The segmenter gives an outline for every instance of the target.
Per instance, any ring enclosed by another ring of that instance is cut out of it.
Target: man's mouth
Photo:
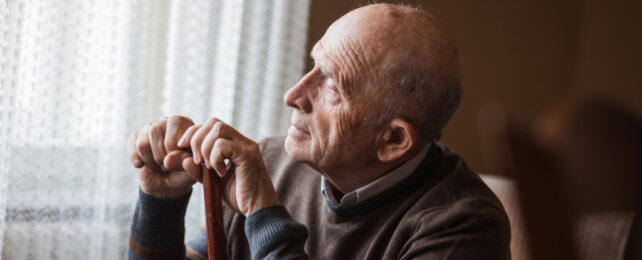
[[[288,130],[289,135],[296,136],[294,137],[298,136],[303,137],[310,136],[310,133],[302,128],[292,124]]]

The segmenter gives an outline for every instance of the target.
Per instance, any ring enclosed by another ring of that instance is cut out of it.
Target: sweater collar
[[[334,204],[339,207],[356,205],[360,202],[370,198],[378,194],[400,182],[414,172],[414,171],[425,157],[432,144],[430,142],[415,156],[386,174],[367,184],[355,190],[344,195],[339,199],[336,191],[326,179],[322,176],[321,183],[321,193]]]
[[[432,143],[425,149],[427,152],[421,154],[426,156],[421,157],[419,163],[409,175],[382,191],[373,195],[366,199],[361,199],[356,203],[348,205],[339,205],[326,195],[332,189],[329,183],[326,185],[322,179],[322,193],[329,210],[332,215],[339,218],[348,218],[360,215],[389,201],[389,200],[402,194],[415,191],[424,181],[422,180],[426,175],[426,171],[432,168],[439,161],[441,149],[436,143]]]

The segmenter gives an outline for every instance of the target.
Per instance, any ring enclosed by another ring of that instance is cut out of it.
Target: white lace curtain
[[[200,123],[213,115],[223,119],[253,139],[284,133],[290,112],[282,103],[282,95],[302,75],[309,0],[167,1],[125,0],[116,1],[56,0],[30,1],[0,0],[0,256],[4,259],[121,259],[125,257],[129,223],[137,193],[137,178],[126,158],[124,146],[129,133],[144,123],[169,114],[183,114]],[[202,191],[197,184],[187,215],[187,238],[202,224]]]

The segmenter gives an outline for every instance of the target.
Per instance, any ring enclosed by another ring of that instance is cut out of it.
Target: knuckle
[[[209,119],[208,119],[207,123],[212,125],[221,120],[217,119],[219,118],[213,117]]]
[[[215,139],[219,137],[220,137],[221,133],[221,127],[220,123],[216,123],[212,129],[209,135],[210,136]]]
[[[234,143],[228,140],[224,139],[219,139],[215,145],[216,148],[221,154],[226,155],[230,155],[230,154],[235,147],[234,146],[233,147]]]
[[[190,119],[184,116],[177,115],[173,115],[168,118],[168,123],[172,124],[176,124],[187,123],[193,124],[193,121]]]
[[[172,141],[169,139],[165,139],[164,142],[165,149],[169,152],[169,151],[173,151],[178,149],[177,143]]]
[[[253,153],[260,153],[260,148],[258,144],[254,142],[252,142],[249,146],[250,151]]]
[[[223,121],[219,121],[215,123],[212,130],[218,136],[219,136],[222,130],[227,127],[227,123],[226,125]]]
[[[189,128],[185,131],[188,132],[192,135],[193,135],[198,132],[199,129],[201,129],[202,125],[193,125],[189,127],[187,127]]]
[[[135,146],[137,151],[140,152],[144,152],[149,149],[150,149],[151,146],[149,141],[147,138],[137,139]]]
[[[150,135],[156,137],[164,135],[161,123],[157,123],[150,127],[149,132],[150,130]]]
[[[224,144],[225,141],[222,139],[218,139],[214,142],[213,147],[217,150],[221,150],[223,148]]]
[[[183,121],[185,118],[185,117],[177,115],[173,115],[168,118],[168,122],[170,122],[170,123]]]

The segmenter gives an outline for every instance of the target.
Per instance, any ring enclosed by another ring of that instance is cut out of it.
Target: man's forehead
[[[315,59],[324,54],[323,53],[336,48],[336,44],[340,42],[344,42],[348,40],[347,37],[348,36],[346,31],[335,27],[336,21],[335,24],[331,25],[319,41],[315,43],[311,51],[310,55]]]
[[[387,5],[376,5],[356,9],[345,15],[333,23],[327,30],[323,36],[312,48],[310,55],[325,73],[340,73],[349,78],[363,77],[370,72],[378,69],[383,63],[396,58],[397,54],[407,49],[409,42],[417,39],[410,39],[413,34],[412,30],[404,29],[402,20],[400,20],[401,14],[393,15],[394,11]]]
[[[324,53],[325,49],[325,47],[321,41],[320,39],[313,47],[311,52],[310,53],[310,57],[314,60],[316,64],[321,66],[325,73],[326,71],[324,70],[330,69],[331,66],[332,68],[332,62],[328,60],[327,54]]]

